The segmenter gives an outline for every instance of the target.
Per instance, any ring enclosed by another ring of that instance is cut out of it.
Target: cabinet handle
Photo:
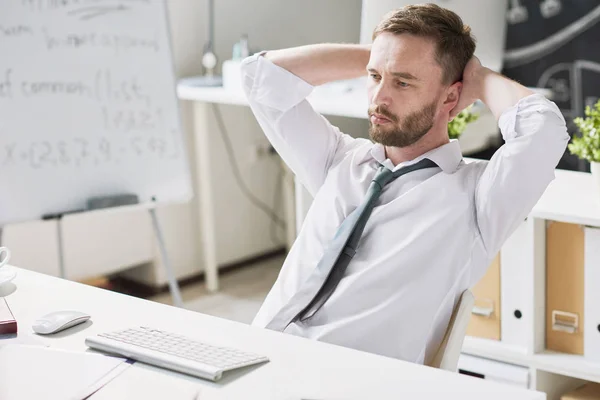
[[[566,311],[552,310],[552,331],[560,331],[572,334],[577,332],[578,326],[578,316],[576,313],[564,312]]]
[[[472,314],[483,316],[487,318],[489,318],[492,314],[494,310],[493,300],[489,299],[480,299],[480,302],[485,303],[485,307],[484,305],[474,305],[472,309]]]

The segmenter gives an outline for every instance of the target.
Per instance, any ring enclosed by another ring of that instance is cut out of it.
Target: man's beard
[[[415,143],[420,139],[433,127],[436,108],[436,102],[434,101],[419,111],[411,113],[403,118],[402,122],[399,122],[399,118],[388,111],[387,108],[379,106],[373,106],[369,108],[368,113],[369,117],[374,114],[378,114],[390,120],[391,124],[389,123],[384,126],[374,124],[370,122],[369,133],[371,139],[385,146],[398,147],[406,147]]]

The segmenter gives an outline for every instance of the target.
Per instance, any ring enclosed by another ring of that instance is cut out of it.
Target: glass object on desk
[[[13,280],[16,276],[16,271],[12,266],[7,265],[10,259],[11,254],[9,249],[6,247],[0,247],[0,286]]]

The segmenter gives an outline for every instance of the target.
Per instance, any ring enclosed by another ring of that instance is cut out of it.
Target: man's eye
[[[370,77],[375,80],[380,80],[380,76],[376,74],[370,74]]]
[[[408,87],[409,85],[408,83],[400,81],[398,81],[397,84],[398,86],[403,87]]]

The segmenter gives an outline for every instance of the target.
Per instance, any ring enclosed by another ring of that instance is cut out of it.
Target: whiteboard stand
[[[63,215],[61,214],[56,217],[57,221],[57,232],[58,254],[59,271],[61,279],[66,279],[66,272],[64,262],[64,245],[63,236],[62,219]]]
[[[174,305],[181,308],[183,307],[183,303],[179,287],[171,266],[168,256],[164,238],[158,220],[155,207],[151,206],[149,209],[159,248],[162,263],[166,271],[168,282]]]

